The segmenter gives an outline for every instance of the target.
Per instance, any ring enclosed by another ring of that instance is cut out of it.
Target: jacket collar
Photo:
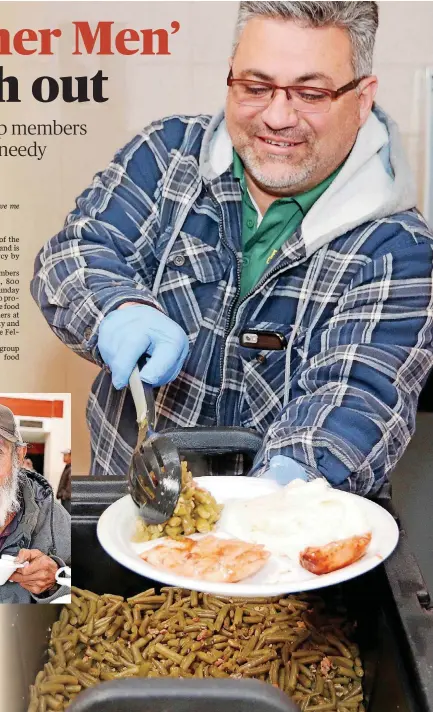
[[[416,204],[416,194],[415,185],[404,154],[397,125],[376,105],[364,126],[359,130],[355,143],[342,169],[330,186],[318,200],[303,221],[301,233],[308,256],[335,238],[369,221],[386,217],[392,214],[413,208]],[[224,118],[225,113],[221,112],[211,119],[203,138],[199,162],[201,175],[205,181],[215,180],[231,169],[233,161],[233,147]]]

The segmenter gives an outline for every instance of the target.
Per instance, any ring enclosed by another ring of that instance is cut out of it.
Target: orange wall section
[[[62,418],[64,406],[63,401],[57,400],[37,400],[22,398],[14,398],[0,397],[0,404],[1,404],[9,408],[15,416],[23,416],[45,418]]]

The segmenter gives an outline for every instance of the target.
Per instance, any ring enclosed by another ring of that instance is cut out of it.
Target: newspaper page
[[[372,697],[368,651],[379,648],[380,627],[391,609],[376,592],[386,576],[394,597],[398,588],[384,564],[406,550],[391,506],[411,513],[413,551],[426,585],[401,585],[428,608],[432,583],[431,478],[419,476],[429,461],[428,437],[411,443],[418,412],[431,410],[433,351],[431,186],[433,2],[52,1],[30,2],[0,2],[0,604],[0,711],[19,712],[176,709],[213,708],[216,697],[231,712],[250,704],[258,712],[295,709],[365,712]],[[411,708],[398,661],[389,688],[396,692],[386,711]],[[433,667],[431,625],[423,651]],[[369,600],[363,609],[352,616],[353,601]],[[407,674],[422,679],[422,666]],[[427,672],[423,689],[433,691]]]

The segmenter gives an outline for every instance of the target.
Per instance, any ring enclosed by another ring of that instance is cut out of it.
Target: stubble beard
[[[314,136],[304,128],[302,135],[289,135],[285,132],[271,132],[268,128],[266,132],[269,136],[274,135],[276,140],[297,142],[302,141],[307,149],[307,155],[298,163],[293,163],[291,158],[283,155],[279,156],[274,154],[259,154],[254,150],[253,143],[255,137],[264,131],[251,127],[246,131],[238,131],[234,142],[236,150],[240,157],[247,171],[255,182],[262,188],[271,190],[297,192],[302,191],[304,185],[309,184],[318,168],[318,161],[314,154]],[[273,176],[273,165],[278,169],[278,174]]]
[[[265,189],[284,190],[302,189],[304,185],[309,184],[317,168],[312,161],[307,161],[302,165],[296,166],[292,166],[284,156],[279,157],[274,155],[268,155],[268,161],[272,161],[275,165],[287,164],[287,167],[283,175],[272,177],[272,170],[264,170],[264,162],[258,158],[251,147],[245,146],[239,153],[246,169],[256,183]]]
[[[232,142],[243,163],[246,170],[255,183],[264,190],[282,197],[301,193],[314,187],[332,173],[341,163],[344,158],[339,156],[339,147],[335,145],[329,153],[323,154],[314,131],[304,127],[302,133],[272,132],[268,129],[266,133],[269,137],[274,136],[276,140],[291,142],[304,142],[304,156],[295,161],[289,156],[261,153],[254,150],[254,139],[263,132],[260,126],[255,127],[251,125],[247,129],[238,127],[236,132],[232,132]],[[347,140],[348,146],[347,157],[356,139],[356,133],[351,141]],[[273,166],[278,168],[276,175]]]
[[[16,451],[13,452],[12,459],[12,467],[10,476],[0,484],[0,527],[4,527],[8,517],[12,514],[14,514],[19,511],[20,506],[19,501],[19,491],[20,467]]]

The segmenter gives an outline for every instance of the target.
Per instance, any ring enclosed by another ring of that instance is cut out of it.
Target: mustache
[[[287,127],[276,130],[271,128],[265,124],[255,125],[252,123],[248,132],[250,135],[259,137],[264,135],[271,139],[273,138],[289,142],[298,142],[309,141],[313,133],[306,127]]]
[[[270,139],[274,139],[287,142],[303,142],[308,141],[308,136],[304,135],[294,135],[293,133],[289,133],[281,131],[271,131],[267,129],[262,130],[254,131],[254,135],[259,136],[259,137],[264,135]]]

